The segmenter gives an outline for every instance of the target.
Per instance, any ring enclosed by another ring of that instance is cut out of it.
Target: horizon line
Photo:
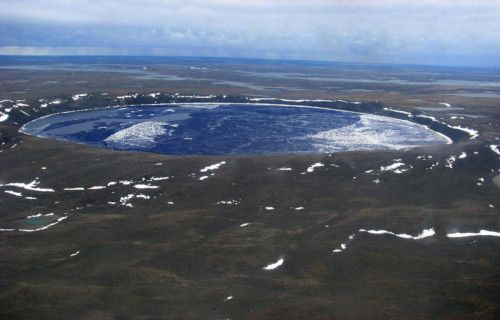
[[[297,62],[314,63],[337,64],[380,65],[381,66],[385,65],[400,66],[425,67],[438,67],[484,69],[500,69],[500,66],[477,66],[467,65],[445,64],[406,63],[396,62],[392,63],[386,62],[369,62],[349,61],[331,60],[311,59],[289,58],[265,58],[245,57],[211,56],[189,56],[167,55],[143,55],[103,54],[22,54],[4,54],[0,53],[0,57],[15,57],[38,58],[75,58],[79,57],[94,58],[104,57],[109,58],[159,58],[182,59],[205,59],[250,60],[277,62]]]

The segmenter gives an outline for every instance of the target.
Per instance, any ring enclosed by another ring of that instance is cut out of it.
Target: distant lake
[[[447,95],[452,95],[465,97],[478,98],[484,98],[499,99],[500,97],[500,93],[490,92],[473,92],[469,93],[457,93],[449,94]]]
[[[173,155],[266,155],[289,154],[311,154],[358,150],[402,149],[428,145],[448,143],[447,138],[424,127],[405,121],[386,117],[327,109],[279,105],[243,104],[193,103],[189,104],[171,104],[148,106],[137,106],[79,111],[56,114],[33,121],[24,126],[21,131],[30,135],[67,141],[116,150],[145,151]]]

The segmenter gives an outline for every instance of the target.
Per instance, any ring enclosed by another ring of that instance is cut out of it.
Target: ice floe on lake
[[[451,143],[450,139],[440,134],[437,134],[427,128],[424,131],[422,127],[408,121],[392,119],[389,122],[386,117],[362,114],[359,121],[353,124],[340,128],[324,131],[307,136],[307,137],[316,140],[312,143],[320,152],[325,153],[348,150],[353,149],[354,144],[357,150],[392,149],[404,149],[429,144],[430,142]]]
[[[148,121],[136,124],[128,128],[119,131],[111,135],[103,140],[106,144],[114,148],[119,149],[140,148],[142,149],[154,146],[156,138],[167,133],[167,131],[164,127],[169,123]]]

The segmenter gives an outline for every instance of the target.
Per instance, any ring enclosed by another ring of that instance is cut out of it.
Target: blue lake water
[[[56,139],[116,150],[144,151],[174,155],[264,155],[287,154],[311,154],[358,150],[401,149],[427,145],[448,143],[447,138],[424,127],[405,121],[379,116],[318,108],[275,105],[249,104],[208,104],[170,104],[150,106],[136,106],[80,111],[56,114],[33,121],[24,126],[21,131],[29,135]]]

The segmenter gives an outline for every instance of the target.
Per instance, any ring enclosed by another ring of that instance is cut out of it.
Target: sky
[[[500,67],[500,0],[257,0],[140,0],[0,0],[0,55],[108,55],[197,56],[316,60],[350,62],[443,65]]]

